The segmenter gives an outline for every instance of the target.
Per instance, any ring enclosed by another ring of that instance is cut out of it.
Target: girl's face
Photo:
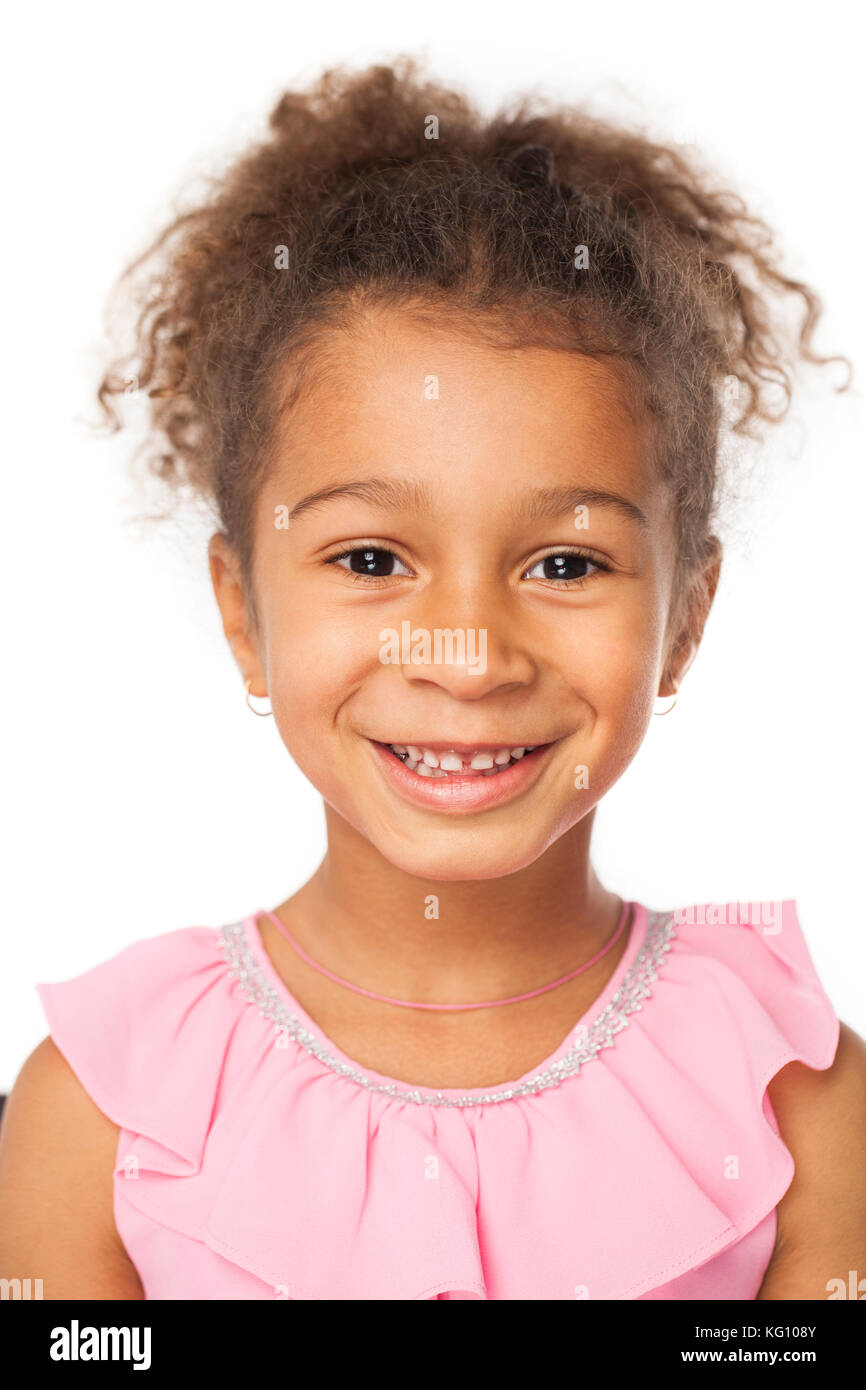
[[[307,389],[286,420],[283,446],[256,506],[253,573],[259,633],[244,629],[237,565],[221,537],[211,542],[211,571],[227,634],[254,695],[268,695],[281,737],[297,764],[334,810],[395,866],[424,879],[484,879],[526,868],[592,810],[629,764],[643,739],[660,687],[675,566],[669,497],[649,466],[646,436],[625,410],[618,380],[610,367],[575,354],[540,348],[497,350],[391,312],[372,317]],[[425,774],[408,765],[426,751]]]

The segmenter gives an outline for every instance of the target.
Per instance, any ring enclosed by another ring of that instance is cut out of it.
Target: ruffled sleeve
[[[159,1171],[183,1175],[198,1171],[209,1126],[233,1014],[228,998],[225,964],[216,946],[216,933],[213,928],[189,927],[134,942],[111,958],[66,981],[40,983],[36,986],[53,1040],[97,1106],[119,1127],[150,1139],[149,1162]]]
[[[137,943],[74,980],[38,986],[53,1038],[97,1104],[123,1130],[115,1174],[118,1203],[137,1217],[126,1224],[129,1251],[151,1297],[285,1297],[321,1300],[754,1298],[770,1251],[774,1209],[791,1183],[795,1164],[778,1131],[767,1092],[768,1081],[791,1060],[824,1071],[834,1060],[840,1024],[812,963],[793,901],[755,905],[745,916],[737,904],[703,905],[663,913],[641,909],[620,976],[539,1071],[464,1103],[453,1095],[389,1081],[350,1062],[300,1009],[263,958],[253,919],[219,929],[190,927]]]
[[[795,1163],[779,1132],[767,1088],[780,1069],[795,1060],[821,1072],[833,1065],[841,1024],[816,971],[800,922],[795,899],[774,902],[697,904],[672,913],[676,941],[655,998],[638,1029],[634,1055],[647,1044],[654,1055],[642,1069],[656,1098],[649,1110],[656,1128],[727,1223],[704,1247],[668,1261],[657,1274],[625,1296],[644,1296],[665,1278],[677,1280],[665,1297],[737,1297],[743,1294],[678,1292],[700,1284],[693,1274],[724,1252],[736,1253],[771,1215],[793,1180]]]

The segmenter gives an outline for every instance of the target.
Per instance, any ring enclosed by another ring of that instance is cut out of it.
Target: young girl
[[[151,250],[133,358],[161,445],[158,471],[217,506],[208,562],[223,626],[255,714],[272,714],[285,746],[324,799],[329,843],[322,865],[294,897],[229,924],[191,926],[141,939],[73,980],[38,986],[51,1031],[26,1062],[7,1106],[0,1149],[0,1275],[41,1275],[48,1299],[825,1299],[866,1273],[866,1046],[837,1016],[813,968],[794,902],[693,904],[660,912],[602,885],[589,858],[594,809],[636,756],[659,696],[669,708],[697,651],[719,575],[719,441],[736,384],[740,433],[775,415],[766,394],[811,349],[818,299],[775,266],[765,228],[678,152],[578,111],[522,107],[489,120],[405,61],[354,74],[327,73],[311,93],[287,92],[272,113],[269,137],[232,165],[208,200],[175,222]],[[803,328],[789,351],[772,297],[804,306]],[[109,414],[131,371],[107,372],[99,392]]]

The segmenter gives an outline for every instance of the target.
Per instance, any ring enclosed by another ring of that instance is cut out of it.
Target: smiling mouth
[[[421,744],[380,743],[381,747],[422,779],[457,779],[494,777],[521,761],[546,748],[550,744],[522,745],[480,745],[472,748],[439,746],[434,748]]]

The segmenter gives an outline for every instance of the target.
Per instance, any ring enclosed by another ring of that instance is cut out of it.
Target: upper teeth
[[[473,754],[460,754],[451,749],[440,753],[430,749],[414,745],[390,744],[393,751],[411,765],[423,766],[431,770],[437,769],[443,772],[458,772],[468,769],[479,771],[491,770],[523,757],[525,753],[533,751],[532,747],[524,746],[509,748],[505,747],[495,751],[480,751]]]

